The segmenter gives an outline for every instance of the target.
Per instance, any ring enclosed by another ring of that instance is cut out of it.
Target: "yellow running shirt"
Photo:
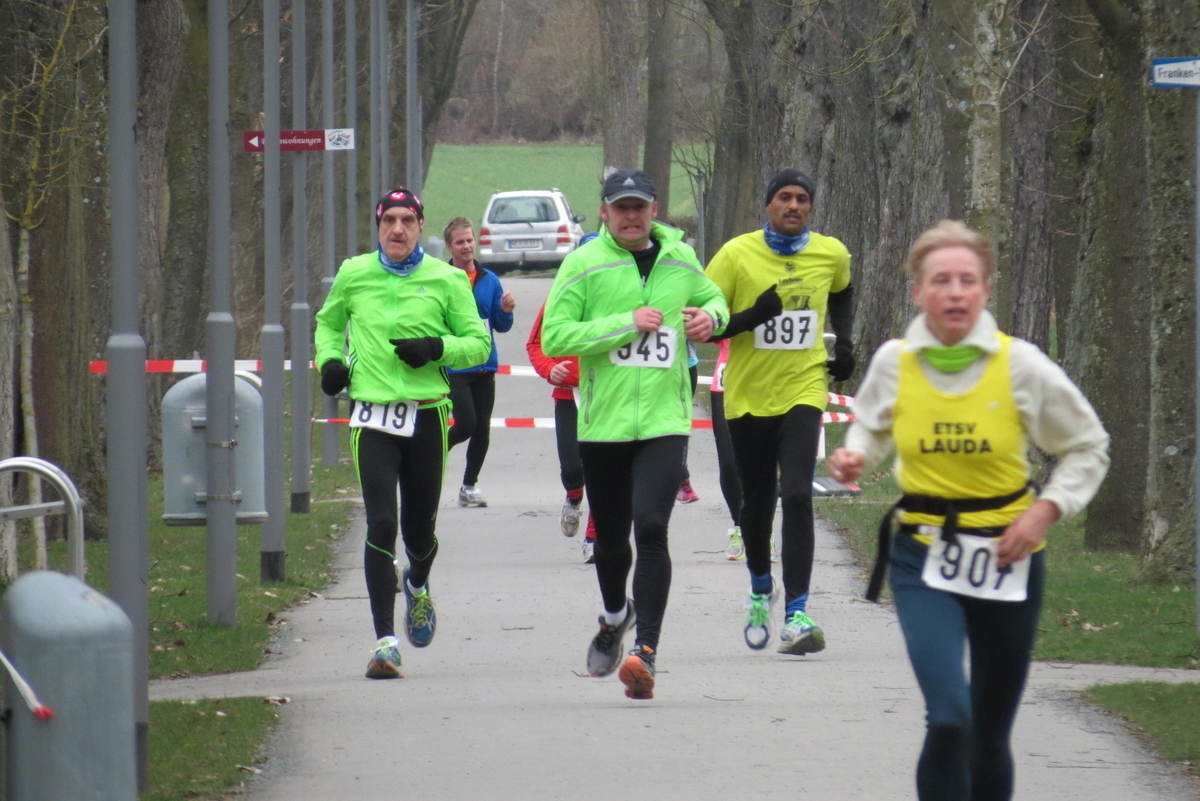
[[[726,418],[783,415],[797,405],[807,405],[822,409],[826,407],[828,355],[822,339],[829,293],[845,290],[851,283],[850,254],[840,240],[811,231],[807,248],[793,256],[778,255],[767,246],[762,229],[737,236],[726,243],[709,262],[705,273],[723,290],[732,313],[751,307],[759,295],[774,284],[782,300],[784,314],[750,332],[740,333],[731,339],[729,359],[724,377]],[[805,347],[791,349],[766,347],[802,329],[806,334]]]
[[[1018,491],[1029,479],[1026,436],[1012,392],[1010,358],[1012,338],[998,332],[1001,348],[991,358],[975,388],[958,396],[940,392],[925,377],[916,351],[902,351],[892,430],[897,450],[897,473],[902,492],[948,498],[1000,497]],[[1005,527],[1033,502],[1032,491],[1000,509],[959,514],[959,528]],[[903,523],[941,526],[943,518],[936,515],[904,513]]]

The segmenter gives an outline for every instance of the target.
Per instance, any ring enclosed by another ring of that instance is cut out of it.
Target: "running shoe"
[[[779,588],[777,582],[769,593],[749,593],[745,606],[748,611],[746,624],[744,628],[744,639],[748,647],[754,650],[760,650],[766,647],[771,638],[771,631],[770,622],[773,616],[772,612],[779,595]]]
[[[587,668],[590,676],[601,677],[611,674],[617,667],[623,647],[623,635],[635,624],[636,616],[632,602],[627,599],[626,608],[626,616],[622,624],[611,626],[607,624],[603,615],[599,617],[599,630],[590,644],[587,655]]]
[[[409,569],[406,568],[403,573],[402,585],[406,602],[405,630],[408,641],[415,647],[419,648],[428,646],[434,637],[436,630],[436,615],[430,593],[429,583],[413,593],[409,585]]]
[[[800,655],[822,651],[825,647],[825,640],[823,631],[805,612],[797,611],[791,613],[780,633],[778,652],[785,654]]]
[[[677,495],[677,501],[684,504],[696,502],[700,499],[698,494],[694,490],[691,485],[689,479],[684,479],[680,485]]]
[[[647,700],[653,698],[653,690],[655,682],[655,650],[644,644],[635,646],[626,657],[619,670],[618,677],[625,686],[625,695],[629,698],[637,700]]]
[[[577,533],[582,512],[580,505],[573,503],[568,499],[562,506],[560,518],[560,524],[563,535],[567,537],[574,537]]]
[[[583,558],[583,562],[586,564],[595,564],[594,544],[595,546],[594,540],[585,538],[582,543],[581,551]]]
[[[365,675],[369,679],[383,679],[402,678],[401,657],[398,647],[398,639],[394,636],[387,636],[379,638],[374,648]]]
[[[726,558],[731,561],[740,561],[745,559],[745,551],[741,533],[740,526],[736,526],[729,529],[728,534],[729,542],[725,552]]]
[[[485,497],[481,491],[475,486],[471,486],[463,485],[460,489],[458,497],[458,505],[461,507],[487,507],[487,502]]]

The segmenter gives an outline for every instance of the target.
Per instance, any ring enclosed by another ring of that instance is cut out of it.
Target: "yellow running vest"
[[[1000,351],[991,357],[977,385],[965,394],[953,395],[939,391],[925,378],[916,351],[902,351],[900,355],[898,388],[893,414],[893,434],[897,450],[897,473],[902,492],[953,499],[999,497],[1015,492],[1029,481],[1026,438],[1011,387],[1010,355],[1012,338],[999,333]],[[1031,491],[1001,509],[959,514],[959,528],[1004,527],[1031,505],[1035,497]],[[942,526],[942,516],[905,512],[902,523]],[[917,537],[928,544],[929,538],[926,534]]]

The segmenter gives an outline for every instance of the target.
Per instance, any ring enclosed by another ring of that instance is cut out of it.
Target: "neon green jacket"
[[[719,333],[728,322],[728,306],[721,290],[705,276],[692,248],[683,242],[680,230],[655,222],[650,235],[662,246],[645,284],[631,254],[618,245],[604,226],[599,237],[569,254],[560,266],[545,309],[541,343],[547,356],[578,355],[580,362],[578,438],[584,441],[616,442],[646,439],[668,435],[686,435],[691,431],[692,402],[682,308],[695,305],[709,313]],[[613,364],[609,353],[642,337],[633,324],[633,311],[645,305],[662,311],[664,324],[678,331],[677,347],[669,368],[637,367]]]
[[[331,358],[345,362],[345,343],[349,338],[350,398],[375,403],[388,403],[398,400],[430,401],[444,397],[450,390],[445,367],[468,367],[485,362],[492,344],[481,320],[466,272],[427,254],[411,274],[402,277],[383,268],[375,251],[349,258],[341,264],[324,304],[316,314],[315,341],[315,363],[318,368]],[[444,348],[442,358],[414,369],[397,357],[390,338],[441,337]]]

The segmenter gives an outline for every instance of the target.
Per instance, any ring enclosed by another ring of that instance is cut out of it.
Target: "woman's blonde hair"
[[[461,216],[457,216],[451,218],[444,227],[442,236],[446,245],[449,246],[451,241],[453,232],[461,228],[473,228],[472,224],[469,219]]]
[[[933,251],[945,247],[960,246],[968,248],[978,256],[983,267],[985,281],[990,282],[995,268],[995,256],[990,242],[983,234],[969,227],[963,221],[944,219],[920,235],[910,248],[904,267],[911,280],[920,281],[920,270],[924,259]]]

